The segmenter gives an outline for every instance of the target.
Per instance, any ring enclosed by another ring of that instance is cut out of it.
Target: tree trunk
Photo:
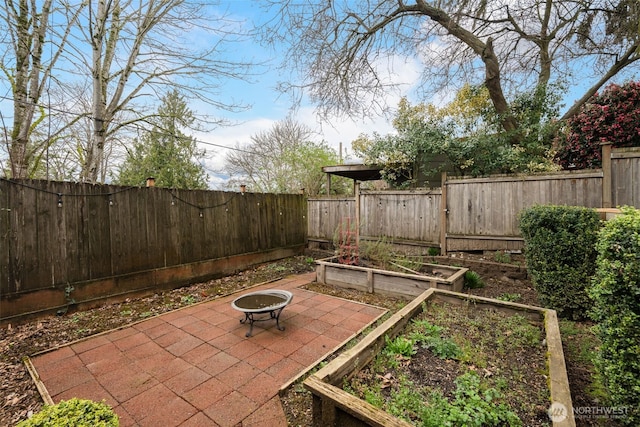
[[[105,58],[104,47],[104,42],[106,35],[106,29],[107,15],[109,11],[105,0],[98,1],[98,9],[95,18],[94,26],[91,31],[92,55],[92,119],[93,126],[92,139],[89,143],[85,166],[82,174],[85,181],[94,183],[98,182],[98,178],[103,161],[104,146],[106,135],[106,127],[108,123],[105,116],[106,112],[106,85],[108,84],[106,72],[108,72],[108,62],[108,58]]]
[[[48,27],[48,19],[52,0],[48,0],[43,3],[41,13],[37,13],[33,4],[34,10],[29,10],[29,3],[25,0],[20,0],[18,14],[13,16],[16,27],[15,51],[16,59],[15,77],[13,83],[14,111],[13,127],[9,153],[12,178],[27,178],[29,173],[29,160],[28,147],[36,105],[39,99],[42,88],[41,84],[43,43]]]
[[[424,14],[440,24],[451,35],[459,39],[473,50],[481,59],[485,66],[485,83],[496,112],[502,117],[502,125],[505,130],[509,132],[517,130],[518,126],[512,115],[502,89],[499,62],[497,57],[493,49],[493,42],[490,37],[485,43],[473,34],[456,23],[450,16],[440,9],[431,6],[424,2],[420,1],[416,6],[420,12]]]

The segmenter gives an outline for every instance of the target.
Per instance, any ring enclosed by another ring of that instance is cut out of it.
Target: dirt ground
[[[294,274],[315,270],[314,259],[326,257],[329,253],[321,251],[309,251],[303,255],[257,266],[230,276],[148,296],[81,312],[70,312],[61,316],[50,316],[16,325],[5,325],[0,330],[0,426],[12,426],[41,409],[42,401],[36,388],[22,362],[23,357],[82,338],[201,301],[220,297],[257,284]],[[497,263],[492,257],[467,254],[451,254],[448,264],[467,266],[480,274],[486,283],[486,287],[465,291],[477,295],[506,299],[525,304],[537,305],[537,298],[525,271],[513,264],[525,265],[516,255],[507,260],[512,264]],[[574,406],[599,406],[598,402],[591,398],[588,391],[591,386],[592,366],[582,359],[566,360]],[[295,384],[281,396],[290,426],[311,426],[311,397],[300,384]],[[386,297],[311,283],[309,289],[397,310],[401,302]],[[435,261],[444,263],[442,258]]]

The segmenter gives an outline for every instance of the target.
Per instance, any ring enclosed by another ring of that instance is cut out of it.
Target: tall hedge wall
[[[594,301],[593,318],[598,322],[597,330],[602,342],[598,359],[596,364],[613,404],[618,405],[625,416],[620,419],[628,425],[640,426],[640,210],[624,207],[623,214],[606,223],[600,234],[597,249],[597,272],[590,290],[590,294]]]
[[[591,305],[587,290],[595,271],[597,233],[600,227],[600,218],[595,210],[583,207],[546,205],[532,207],[520,212],[519,225],[525,241],[525,256],[528,270],[541,302],[545,307],[555,309],[561,317],[573,319],[583,319],[588,317],[588,311]]]

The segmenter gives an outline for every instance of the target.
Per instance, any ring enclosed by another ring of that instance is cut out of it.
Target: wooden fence
[[[438,215],[440,211],[441,190],[408,192],[400,191],[369,191],[360,193],[361,215],[360,234],[362,238],[375,239],[381,236],[385,236],[397,242],[403,241],[409,245],[413,242],[422,243],[428,243],[438,247],[439,237]],[[355,227],[355,198],[319,198],[308,200],[308,228],[309,239],[313,241],[333,242],[341,225],[345,227],[347,218],[351,218],[351,224]]]
[[[594,208],[602,208],[602,171],[592,172],[562,172],[546,175],[483,178],[475,179],[446,179],[446,249],[450,251],[467,250],[520,250],[523,244],[518,225],[518,213],[531,206],[551,204],[556,205],[582,206]]]
[[[518,228],[517,216],[520,211],[533,205],[548,204],[582,206],[596,208],[626,205],[640,207],[640,148],[604,150],[611,162],[603,164],[603,169],[580,171],[568,171],[538,175],[498,176],[483,178],[444,178],[442,189],[428,192],[421,191],[363,192],[359,194],[360,206],[360,234],[363,239],[376,240],[383,237],[394,243],[438,247],[443,251],[518,250],[524,245]],[[309,199],[308,237],[311,244],[332,242],[336,231],[344,218],[356,216],[355,198],[328,199]]]
[[[640,149],[636,148],[624,148],[622,149],[614,149],[611,155],[611,172],[612,206],[620,206],[624,205],[633,206],[640,208]]]
[[[267,194],[174,190],[155,187],[139,188],[42,181],[10,181],[2,179],[0,186],[0,319],[62,305],[72,299],[76,302],[162,286],[182,284],[221,275],[251,264],[290,255],[304,247],[306,240],[306,203],[302,195]]]

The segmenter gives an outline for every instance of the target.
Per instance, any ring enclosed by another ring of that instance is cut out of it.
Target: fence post
[[[601,143],[601,150],[603,178],[602,181],[602,208],[612,208],[612,168],[611,163],[612,143],[607,141]]]
[[[332,182],[330,173],[326,173],[326,192],[327,196],[330,196],[331,194],[331,182]]]
[[[360,240],[360,186],[360,182],[354,179],[354,188],[355,210],[355,214],[356,226],[355,224],[356,247],[359,248]]]
[[[447,201],[447,194],[446,187],[447,173],[442,171],[441,180],[441,201],[440,224],[440,251],[441,255],[446,256],[447,254],[447,243],[446,239],[447,231],[447,216],[448,212]]]

